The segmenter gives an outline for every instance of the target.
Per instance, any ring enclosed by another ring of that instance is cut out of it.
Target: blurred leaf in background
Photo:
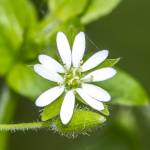
[[[145,106],[149,104],[148,97],[147,93],[145,91],[141,85],[132,77],[123,71],[119,69],[118,70],[117,76],[112,79],[108,80],[110,81],[104,81],[102,84],[101,82],[102,86],[103,87],[109,91],[110,91],[112,98],[112,104],[117,104],[127,106]]]
[[[99,18],[104,16],[112,12],[112,10],[122,1],[120,0],[92,0],[90,1],[89,2],[88,6],[85,11],[85,12],[81,18],[81,22],[85,24],[87,24],[93,21],[98,19]]]
[[[7,86],[3,86],[2,88],[1,86],[0,97],[0,123],[3,124],[1,123],[6,123],[10,122],[15,113],[16,103],[17,103],[16,98],[15,94],[14,96],[13,93],[12,94],[11,90],[9,90]],[[1,132],[0,133],[0,149],[3,150],[7,148],[7,142],[9,133]]]

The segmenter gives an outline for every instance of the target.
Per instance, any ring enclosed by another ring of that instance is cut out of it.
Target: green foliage
[[[104,109],[101,111],[102,115],[109,116],[110,114],[108,107],[105,103],[104,105]]]
[[[17,49],[20,46],[23,39],[23,32],[18,20],[17,19],[11,5],[12,4],[7,1],[8,0],[4,1],[6,0],[1,0],[0,3],[0,28],[2,33],[2,37],[3,37],[7,40],[5,41],[10,43],[9,44],[13,49]]]
[[[61,106],[64,96],[61,96],[52,103],[44,108],[41,114],[41,119],[42,121],[46,121],[55,117],[59,114]]]
[[[11,67],[11,66],[13,62],[13,58],[11,53],[8,48],[4,47],[3,48],[1,44],[0,49],[0,56],[4,56],[0,58],[0,75],[3,75],[7,73]]]
[[[29,97],[33,99],[34,97],[34,99],[44,91],[49,88],[53,85],[54,85],[53,83],[49,82],[36,74],[31,66],[26,66],[23,64],[17,64],[12,70],[7,79],[7,81],[10,87],[14,89],[14,90],[22,95]]]
[[[30,29],[31,31],[31,26],[33,26],[36,22],[36,16],[35,11],[33,7],[29,1],[19,0],[20,1],[14,0],[15,1],[7,0],[1,0],[0,3],[0,33],[1,31],[0,38],[0,56],[4,56],[0,58],[0,74],[3,75],[9,72],[14,63],[14,61],[18,61],[18,53],[21,49],[22,51],[22,46],[29,32]],[[23,12],[22,10],[23,7]]]
[[[63,101],[64,96],[60,96],[59,98],[49,105],[44,108],[41,114],[41,119],[42,121],[46,121],[51,119],[59,115],[60,109],[61,109],[61,105]],[[107,105],[103,105],[105,106],[105,109],[101,111],[101,114],[107,116],[109,116],[109,111]],[[88,115],[87,117],[85,113],[85,116],[87,119]],[[89,120],[90,122],[90,117]],[[75,111],[76,113],[76,110]]]
[[[9,122],[12,118],[13,117],[16,106],[16,97],[12,95],[11,91],[8,89],[9,88],[5,86],[1,88],[0,97],[0,124]],[[7,147],[8,133],[0,133],[0,149],[3,150]]]
[[[89,4],[88,8],[86,9],[85,14],[81,17],[81,21],[84,25],[85,24],[89,23],[99,18],[108,14],[119,4],[121,0],[92,0]]]
[[[8,43],[5,45],[11,45],[13,50],[18,50],[18,49],[21,45],[24,39],[24,31],[27,32],[30,26],[34,24],[36,20],[35,13],[35,11],[32,6],[28,1],[20,0],[19,1],[15,0],[14,1],[8,0],[1,0],[0,3],[0,26],[2,34],[2,37],[5,38]],[[23,11],[22,12],[22,7],[25,10]]]
[[[55,17],[59,19],[64,21],[65,20],[72,18],[76,16],[78,16],[81,18],[81,22],[84,24],[86,24],[95,20],[103,16],[108,14],[119,4],[121,0],[81,0],[83,1],[78,0],[74,1],[75,0],[57,0],[59,1],[53,0],[49,0],[49,4],[50,10],[52,13],[53,17]]]
[[[83,12],[88,1],[89,0],[75,0],[77,1],[73,0],[50,0],[49,2],[50,8],[52,12],[52,15],[57,18],[63,21],[75,17],[79,15]]]
[[[112,67],[116,65],[120,60],[120,58],[115,58],[117,59],[106,59],[103,63],[98,66],[99,68],[108,67]]]
[[[51,48],[50,50],[54,52],[56,56],[56,33],[59,31],[63,31],[67,35],[70,42],[72,42],[74,35],[80,31],[83,31],[84,27],[80,22],[81,21],[77,18],[73,18],[63,22],[58,21],[55,17],[54,20],[52,17],[48,15],[39,25],[35,28],[34,33],[32,39],[37,43],[41,43],[46,46],[47,46],[46,49],[50,47]]]
[[[8,1],[8,2],[11,6],[15,15],[16,18],[21,26],[24,30],[26,32],[33,26],[34,28],[34,26],[37,22],[37,15],[33,5],[28,1],[26,0],[15,0],[13,1],[9,0],[5,0],[3,1]],[[23,12],[22,10],[23,7]]]

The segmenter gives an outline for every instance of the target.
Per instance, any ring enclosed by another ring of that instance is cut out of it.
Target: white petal
[[[62,83],[63,82],[63,78],[57,73],[53,71],[51,71],[46,68],[42,65],[41,64],[37,64],[35,65],[34,66],[34,71],[44,78],[54,82],[57,82]]]
[[[96,100],[88,95],[82,88],[79,88],[76,90],[77,92],[85,102],[89,105],[94,109],[100,111],[104,109],[104,106],[102,102]]]
[[[45,55],[39,55],[39,60],[43,65],[45,68],[52,70],[56,72],[63,73],[65,72],[65,70],[61,64],[56,61],[56,60],[49,56]]]
[[[84,81],[87,82],[94,82],[103,81],[108,79],[112,77],[116,74],[116,70],[110,67],[105,67],[107,68],[101,68],[103,69],[96,70],[90,73],[81,79]]]
[[[82,72],[84,72],[93,68],[94,68],[104,61],[108,56],[109,51],[107,50],[102,50],[104,51],[100,51],[96,53],[92,56],[83,64],[82,68]]]
[[[36,106],[41,107],[43,107],[51,103],[55,100],[63,93],[64,89],[64,87],[57,86],[55,87],[50,89],[45,92],[38,97],[36,101]]]
[[[83,91],[84,89],[87,94],[95,99],[97,99],[97,100],[105,102],[110,101],[111,97],[108,92],[101,88],[95,85],[89,84],[82,84]]]
[[[71,119],[72,117],[75,104],[75,97],[73,91],[69,91],[65,96],[64,100],[61,107],[60,116],[61,120],[63,124],[68,124],[68,123]]]
[[[62,60],[64,64],[65,66],[66,64],[66,68],[69,69],[71,65],[71,51],[69,43],[64,33],[62,32],[58,32],[56,40],[57,44],[58,51]]]
[[[84,32],[81,32],[77,34],[74,41],[72,51],[72,62],[74,67],[79,67],[80,65],[80,61],[82,60],[85,50],[85,36]]]

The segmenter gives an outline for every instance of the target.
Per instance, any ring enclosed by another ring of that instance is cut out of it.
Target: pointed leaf
[[[7,82],[11,88],[20,94],[34,99],[38,96],[43,92],[53,86],[54,86],[54,83],[51,82],[44,79],[38,75],[33,71],[33,68],[24,64],[17,64],[17,65],[13,67],[7,78]]]
[[[41,119],[42,121],[46,121],[51,119],[57,116],[60,112],[60,110],[64,96],[60,96],[59,98],[49,105],[44,108],[41,114]]]
[[[85,13],[81,18],[81,22],[85,24],[89,23],[97,19],[110,13],[111,13],[114,8],[119,4],[121,0],[92,0],[87,9]]]
[[[77,1],[71,0],[50,0],[49,3],[49,5],[51,9],[52,13],[54,16],[60,18],[58,19],[66,20],[74,17],[81,14],[84,10],[88,1],[89,0],[75,0]]]

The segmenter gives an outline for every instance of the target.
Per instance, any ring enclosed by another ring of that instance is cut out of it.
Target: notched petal
[[[101,51],[100,51],[91,56],[82,66],[82,68],[81,66],[82,70],[81,68],[82,72],[84,72],[94,68],[99,65],[108,57],[109,51],[107,50],[103,50]]]
[[[108,67],[104,68],[101,68],[103,69],[96,70],[90,73],[81,79],[84,81],[87,82],[94,82],[103,81],[113,77],[117,72],[114,68]]]
[[[64,89],[64,87],[63,87],[58,86],[54,87],[48,90],[43,93],[37,98],[36,103],[35,101],[36,106],[41,107],[47,106],[47,105],[51,103],[55,100],[63,93]]]
[[[57,35],[56,41],[59,54],[61,58],[63,63],[65,64],[67,69],[69,70],[71,66],[71,50],[68,39],[67,38],[63,32],[58,32]]]
[[[76,90],[80,97],[90,106],[94,109],[98,111],[100,111],[104,109],[104,106],[102,102],[98,101],[87,94],[82,88],[79,88]]]
[[[45,55],[39,55],[39,60],[41,64],[43,64],[44,67],[50,70],[61,73],[65,73],[65,70],[63,66],[54,59],[52,57]]]
[[[85,50],[85,36],[84,32],[79,32],[76,36],[73,44],[72,53],[72,62],[74,67],[79,67],[80,65],[80,61],[82,60]]]
[[[89,84],[82,84],[83,91],[84,89],[86,93],[90,96],[97,100],[104,102],[107,102],[111,100],[111,97],[109,93],[103,89],[95,85]]]
[[[68,124],[68,123],[72,117],[75,103],[75,96],[73,92],[74,91],[71,91],[67,92],[65,96],[61,107],[60,116],[61,120],[64,125]]]
[[[41,76],[46,79],[54,82],[62,83],[64,80],[62,77],[62,76],[55,72],[46,68],[41,64],[37,64],[35,65],[34,66],[34,71]]]

